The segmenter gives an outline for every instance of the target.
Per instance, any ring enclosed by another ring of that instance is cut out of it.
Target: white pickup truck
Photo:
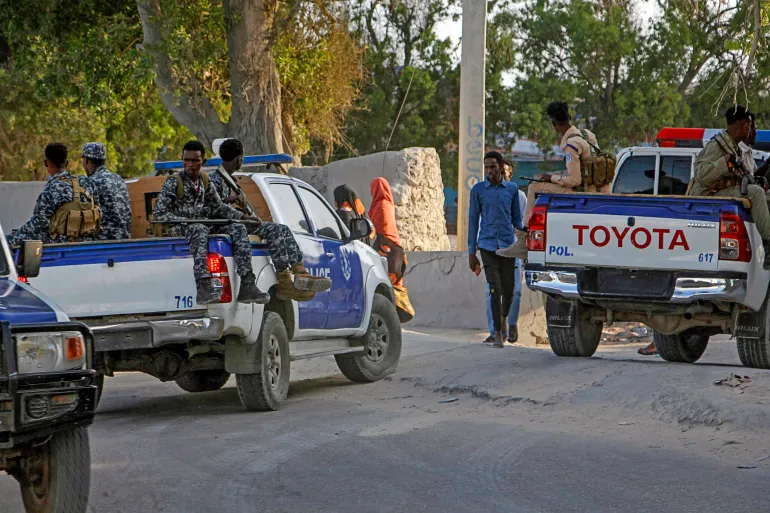
[[[224,291],[220,304],[198,306],[188,244],[184,238],[151,238],[147,236],[148,216],[166,177],[158,176],[128,181],[133,213],[132,240],[103,242],[45,245],[40,274],[29,282],[59,304],[70,317],[91,327],[95,338],[95,365],[98,373],[110,376],[117,371],[142,371],[165,381],[173,380],[187,392],[219,390],[234,373],[241,402],[248,410],[278,410],[288,393],[291,361],[333,354],[343,375],[356,382],[372,382],[394,372],[401,353],[401,330],[389,277],[380,255],[358,239],[368,236],[368,221],[359,220],[347,228],[320,194],[306,183],[281,174],[256,173],[238,177],[240,184],[262,219],[286,224],[293,230],[311,274],[328,276],[334,282],[331,289],[306,302],[280,301],[275,296],[276,276],[265,246],[252,240],[253,265],[260,290],[272,292],[273,300],[266,305],[236,303],[239,281],[234,269],[230,240],[225,236],[209,237],[209,270],[223,282]]]
[[[770,335],[767,299],[770,271],[763,270],[764,251],[759,234],[750,216],[747,200],[734,198],[632,195],[578,194],[541,194],[536,199],[529,223],[526,277],[528,286],[547,295],[546,312],[549,340],[553,351],[559,356],[591,356],[597,350],[603,325],[619,321],[641,322],[653,328],[656,345],[661,356],[668,361],[693,363],[703,355],[710,336],[726,332],[736,337],[741,361],[745,366],[770,369]]]

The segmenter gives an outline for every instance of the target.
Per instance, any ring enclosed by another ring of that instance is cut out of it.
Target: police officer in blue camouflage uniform
[[[109,171],[105,164],[106,158],[106,148],[102,143],[92,142],[84,145],[81,157],[81,162],[88,176],[88,182],[102,213],[101,224],[101,232],[98,237],[101,240],[122,240],[131,238],[131,228],[132,216],[129,195],[127,186],[121,177]]]
[[[183,149],[184,169],[180,175],[183,183],[183,194],[180,201],[177,197],[177,176],[171,176],[166,180],[158,197],[154,212],[155,221],[164,223],[176,220],[198,219],[205,218],[238,220],[249,219],[241,212],[223,203],[218,194],[209,181],[201,177],[201,169],[205,160],[205,147],[198,141],[193,140],[186,143]],[[221,290],[215,289],[208,267],[208,235],[214,232],[230,235],[237,274],[240,276],[240,287],[237,302],[267,304],[271,296],[258,290],[251,260],[251,249],[247,231],[243,223],[234,222],[228,225],[211,230],[205,224],[170,224],[171,235],[186,235],[194,261],[194,274],[197,290],[197,303],[202,304],[217,303],[221,297]]]
[[[249,233],[260,237],[267,246],[278,278],[277,295],[279,299],[292,299],[298,301],[305,301],[313,298],[315,292],[328,290],[332,284],[329,278],[312,276],[305,268],[303,262],[303,254],[289,227],[285,225],[271,222],[263,222],[258,225],[248,226]],[[231,188],[220,175],[225,173],[231,175],[242,168],[244,153],[242,143],[236,139],[231,138],[224,141],[218,150],[223,162],[210,176],[211,184],[225,203],[245,212],[245,204],[247,200],[244,195]]]
[[[46,146],[44,164],[49,175],[47,183],[38,198],[31,218],[20,228],[7,236],[10,245],[19,246],[23,240],[39,240],[46,243],[82,242],[95,240],[98,230],[97,226],[96,233],[82,234],[72,237],[64,233],[57,233],[51,223],[53,217],[63,208],[74,201],[73,176],[67,171],[68,161],[68,151],[65,145],[61,143],[52,143]],[[98,210],[93,203],[93,192],[86,178],[82,177],[78,181],[83,191],[76,200],[85,204],[89,203]]]

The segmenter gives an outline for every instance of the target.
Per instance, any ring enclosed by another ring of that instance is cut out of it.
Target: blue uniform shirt
[[[516,184],[504,181],[495,186],[487,179],[473,186],[470,196],[468,235],[468,246],[469,254],[475,254],[479,248],[492,251],[510,246],[515,240],[514,228],[523,229],[522,214],[519,199],[518,188]]]

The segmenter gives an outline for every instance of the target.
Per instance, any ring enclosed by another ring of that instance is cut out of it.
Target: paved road
[[[222,391],[193,395],[139,374],[125,374],[107,381],[105,395],[91,437],[93,458],[91,512],[270,513],[495,512],[720,512],[767,511],[770,460],[755,461],[769,438],[765,431],[746,431],[725,425],[692,425],[643,414],[634,416],[628,404],[614,399],[619,385],[610,380],[592,388],[606,392],[604,399],[580,400],[566,394],[547,402],[523,399],[502,401],[477,393],[443,393],[437,390],[442,374],[506,364],[507,359],[530,367],[562,364],[547,351],[517,348],[495,350],[462,340],[407,333],[403,362],[394,378],[373,385],[353,385],[336,375],[331,361],[294,366],[295,376],[314,378],[293,383],[289,400],[283,411],[259,414],[243,412],[232,381]],[[560,369],[558,374],[585,375],[589,383],[597,383],[594,369],[637,369],[664,373],[683,366],[649,365],[633,361],[631,348],[611,348],[599,359]],[[0,513],[22,512],[12,478],[0,478]],[[509,370],[504,375],[486,376],[501,390]],[[714,372],[711,366],[688,366],[696,372]],[[544,381],[556,380],[541,366],[538,371]],[[750,462],[758,468],[742,470],[736,466]],[[420,376],[436,380],[417,385]]]

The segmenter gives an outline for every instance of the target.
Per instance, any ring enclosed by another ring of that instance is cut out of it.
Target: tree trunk
[[[226,136],[226,126],[220,120],[214,107],[205,95],[199,82],[195,80],[187,80],[183,89],[174,79],[172,64],[168,54],[158,49],[163,40],[163,29],[160,24],[163,14],[161,9],[160,0],[136,0],[143,28],[144,40],[139,49],[145,51],[151,55],[154,61],[156,73],[155,81],[164,104],[175,119],[190,130],[200,141],[210,148],[215,138]]]
[[[278,0],[223,0],[223,6],[227,28],[232,104],[232,112],[227,134],[241,140],[246,154],[265,153],[283,153],[281,114],[281,93],[279,77],[272,52],[274,19]]]
[[[754,31],[752,44],[748,62],[746,69],[745,74],[749,78],[752,74],[755,60],[761,34],[761,11],[760,0],[754,0],[753,6],[754,22]]]

